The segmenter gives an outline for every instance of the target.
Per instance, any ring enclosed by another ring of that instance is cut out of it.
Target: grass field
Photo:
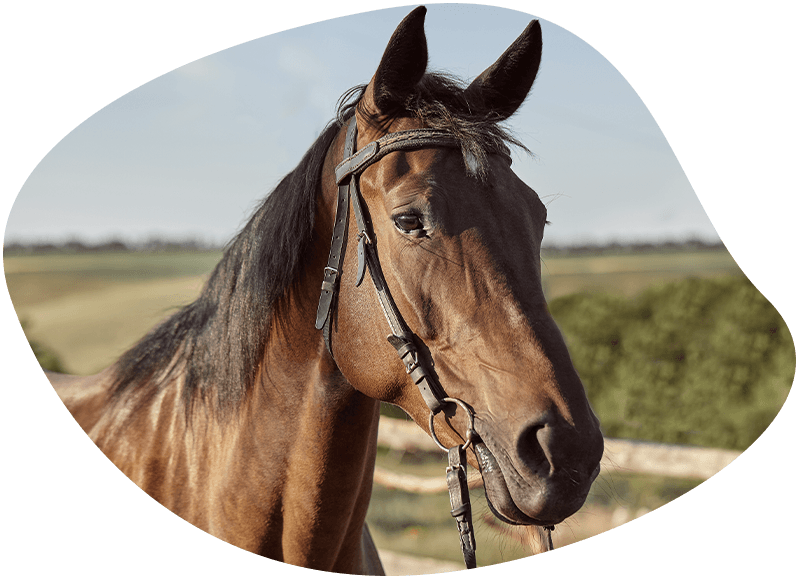
[[[70,373],[91,374],[107,366],[172,310],[189,302],[197,295],[205,278],[219,259],[219,251],[208,252],[69,254],[58,254],[4,257],[5,273],[10,295],[18,315],[26,324],[26,334],[56,352]],[[617,292],[630,296],[654,284],[688,276],[715,276],[741,273],[733,260],[725,251],[707,251],[617,255],[593,257],[543,257],[543,283],[548,299],[583,290]]]
[[[192,301],[199,292],[206,277],[220,258],[220,252],[61,254],[5,257],[5,273],[11,299],[29,337],[54,351],[68,371],[75,374],[93,374],[112,363],[160,320],[175,309]]]
[[[643,254],[636,253],[612,255],[555,257],[543,252],[542,264],[543,286],[546,296],[550,299],[580,291],[608,291],[632,296],[651,286],[691,276],[706,277],[741,275],[741,270],[727,251],[709,250],[690,252],[658,252]]]
[[[420,495],[375,486],[367,517],[377,547],[422,557],[445,559],[463,564],[457,532],[451,516],[448,493]],[[591,489],[587,501],[579,512],[557,527],[552,536],[556,548],[586,539],[623,524],[658,508],[696,487],[701,481],[670,478],[650,475],[622,473],[609,468],[603,471]],[[490,512],[482,488],[470,491],[476,537],[478,566],[483,566],[517,559],[531,555],[527,537],[522,529],[499,522]],[[443,453],[405,453],[380,448],[377,461],[378,465],[396,472],[427,477],[444,477],[447,461]]]
[[[92,374],[111,364],[117,357],[171,311],[193,300],[221,253],[210,251],[206,252],[21,255],[4,257],[5,274],[11,298],[28,336],[56,353],[69,373]],[[710,251],[568,257],[543,255],[543,285],[549,299],[579,291],[607,291],[631,296],[652,285],[687,276],[703,277],[742,274],[732,259],[725,251]],[[368,518],[378,548],[461,562],[458,538],[446,494],[421,496],[375,487]],[[556,546],[572,543],[624,523],[677,497],[698,483],[640,476],[605,476],[595,484],[585,507],[567,523],[558,527],[553,539]],[[530,555],[529,549],[519,531],[506,535],[489,514],[481,489],[472,493],[480,566]],[[381,450],[378,465],[407,473],[444,477],[443,456],[416,456]]]

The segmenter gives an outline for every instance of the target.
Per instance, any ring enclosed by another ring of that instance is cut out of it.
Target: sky
[[[334,114],[336,101],[349,87],[369,81],[392,32],[410,9],[401,7],[333,19],[266,36],[191,62],[148,82],[104,106],[58,142],[27,179],[12,208],[5,232],[5,241],[61,241],[73,238],[94,242],[116,237],[137,242],[150,237],[195,238],[219,245],[232,237],[255,206],[296,163]],[[542,19],[544,51],[539,75],[529,98],[508,124],[534,156],[517,151],[513,169],[547,203],[551,225],[546,232],[545,243],[682,240],[691,237],[717,242],[718,236],[662,132],[632,87],[610,62],[585,42],[559,26]],[[426,19],[430,70],[445,70],[469,81],[495,61],[532,19],[531,14],[495,7],[457,4],[430,6]]]

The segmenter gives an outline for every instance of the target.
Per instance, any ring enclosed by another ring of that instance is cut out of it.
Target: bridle
[[[368,269],[382,309],[391,331],[387,339],[394,348],[430,410],[430,433],[435,443],[448,454],[448,466],[446,474],[452,514],[456,521],[461,541],[462,551],[467,568],[476,568],[475,552],[476,548],[466,473],[466,451],[470,445],[483,445],[474,427],[474,415],[472,409],[462,400],[448,397],[428,362],[417,347],[417,340],[405,322],[393,299],[384,279],[375,248],[375,237],[369,219],[364,213],[358,179],[364,170],[391,152],[436,147],[460,148],[458,140],[447,131],[427,128],[400,131],[388,134],[368,144],[356,152],[357,123],[355,113],[348,124],[344,149],[344,160],[335,167],[335,177],[338,188],[337,204],[331,246],[322,284],[315,327],[322,331],[326,347],[332,356],[331,342],[332,310],[336,302],[345,250],[349,216],[348,205],[352,205],[357,227],[358,263],[356,286],[360,286]],[[439,440],[434,431],[434,416],[452,403],[462,408],[468,414],[469,426],[465,435],[465,443],[447,449]],[[551,526],[545,529],[546,536],[545,549],[552,549],[550,534]],[[507,148],[493,152],[509,157]]]

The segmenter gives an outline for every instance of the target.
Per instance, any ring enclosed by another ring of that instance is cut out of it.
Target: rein
[[[391,152],[436,147],[460,148],[455,136],[443,130],[424,128],[391,133],[371,142],[356,152],[357,122],[354,114],[348,125],[344,150],[344,160],[335,168],[335,177],[338,188],[337,206],[330,252],[325,268],[315,326],[318,330],[322,330],[326,347],[332,356],[331,341],[332,309],[337,299],[345,248],[349,217],[349,206],[352,202],[358,233],[357,239],[358,263],[356,286],[360,286],[368,269],[380,304],[391,331],[386,339],[394,348],[430,410],[430,433],[435,443],[449,455],[446,474],[452,514],[458,527],[465,564],[468,569],[476,567],[475,551],[476,547],[466,472],[466,451],[471,444],[475,447],[484,445],[474,427],[474,412],[463,400],[448,397],[429,364],[420,354],[415,337],[405,322],[391,295],[382,273],[375,247],[375,239],[370,222],[363,210],[359,182],[360,173]],[[464,444],[448,448],[439,441],[434,429],[434,416],[453,403],[467,412],[469,423]],[[552,550],[551,527],[544,528],[545,550]],[[498,153],[509,156],[507,150]]]

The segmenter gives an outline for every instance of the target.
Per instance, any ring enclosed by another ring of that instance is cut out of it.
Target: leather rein
[[[436,147],[461,148],[454,135],[443,130],[424,128],[390,133],[368,144],[356,152],[357,124],[354,114],[348,125],[344,149],[344,160],[335,168],[335,177],[338,188],[336,212],[330,252],[325,268],[315,326],[318,330],[322,330],[326,346],[332,357],[331,341],[332,313],[338,293],[346,244],[349,216],[349,206],[352,202],[358,233],[357,239],[358,263],[356,286],[360,286],[368,269],[382,309],[391,331],[387,339],[394,348],[430,410],[430,433],[435,443],[448,454],[447,482],[451,505],[451,513],[456,520],[466,567],[476,568],[475,541],[466,471],[466,451],[471,444],[480,443],[480,438],[474,427],[474,415],[471,408],[461,400],[448,397],[429,364],[420,353],[413,334],[405,322],[391,295],[382,273],[375,246],[375,237],[370,222],[363,209],[363,202],[359,187],[359,177],[364,170],[391,152]],[[451,404],[459,406],[468,414],[469,422],[464,444],[448,448],[439,441],[434,430],[434,416]],[[545,531],[545,550],[552,549],[549,526]],[[496,152],[509,157],[508,150]]]

